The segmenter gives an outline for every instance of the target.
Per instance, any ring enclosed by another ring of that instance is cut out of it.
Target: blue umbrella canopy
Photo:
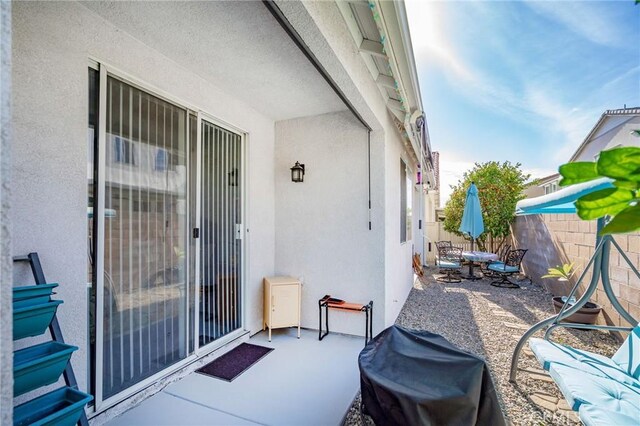
[[[474,240],[484,232],[484,228],[481,205],[478,195],[478,190],[475,184],[472,182],[467,192],[465,204],[461,224],[459,228],[459,231],[470,236]]]

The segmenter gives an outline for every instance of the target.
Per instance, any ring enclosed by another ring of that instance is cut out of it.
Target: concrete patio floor
[[[273,330],[272,342],[268,342],[266,333],[262,332],[249,339],[248,343],[276,348],[233,381],[228,382],[196,373],[190,375],[170,385],[132,409],[107,423],[112,426],[125,425],[249,425],[255,424],[272,425],[340,425],[359,389],[358,355],[364,346],[364,338],[330,333],[323,341],[318,341],[317,332],[303,329],[301,339],[296,339],[296,329]]]

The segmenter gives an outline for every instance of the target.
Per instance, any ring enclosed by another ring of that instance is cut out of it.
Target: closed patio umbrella
[[[481,235],[484,231],[484,227],[481,206],[476,185],[472,182],[467,192],[461,224],[458,230],[471,238],[471,251],[473,251],[475,239]],[[469,279],[473,279],[473,263],[471,262],[469,269]]]

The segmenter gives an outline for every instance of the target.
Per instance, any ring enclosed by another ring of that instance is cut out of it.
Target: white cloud
[[[595,2],[567,2],[553,1],[527,0],[526,3],[529,7],[538,13],[546,17],[562,24],[576,34],[594,43],[607,46],[616,46],[621,45],[624,41],[620,36],[615,20],[610,18],[607,13],[607,9],[608,5],[604,6]]]
[[[407,7],[416,59],[420,70],[437,69],[449,78],[452,85],[471,102],[502,115],[511,120],[520,122],[553,140],[540,140],[540,150],[544,150],[544,164],[537,164],[537,169],[527,168],[527,164],[523,164],[525,173],[531,173],[533,178],[543,177],[557,172],[557,166],[567,161],[586,136],[601,114],[610,105],[603,105],[603,100],[611,99],[613,93],[617,92],[617,83],[637,75],[640,66],[621,73],[607,84],[593,88],[576,99],[569,98],[572,83],[561,79],[553,69],[539,68],[526,69],[513,62],[517,72],[499,75],[489,74],[458,48],[453,41],[464,27],[460,20],[455,17],[449,2],[418,1],[406,0]],[[609,45],[619,43],[619,29],[607,11],[599,11],[598,6],[587,2],[573,3],[537,2],[526,3],[541,15],[559,22],[584,38],[594,43]],[[440,162],[441,200],[443,206],[451,192],[450,185],[455,185],[465,171],[473,167],[473,162],[461,157],[466,153],[456,154],[441,152]],[[496,7],[489,2],[473,2],[465,5],[470,11],[472,7],[474,16],[480,14],[486,26],[496,28],[493,37],[505,37],[496,24],[509,18],[510,11]],[[491,45],[495,58],[503,58],[506,64],[512,54],[510,43],[492,42],[497,40],[489,38],[477,41]]]
[[[446,6],[445,2],[423,1],[414,0],[405,2],[410,22],[412,44],[417,62],[421,65],[437,62],[444,68],[451,72],[456,79],[462,79],[468,82],[474,82],[476,78],[470,67],[456,54],[453,47],[449,41],[450,34],[443,30],[443,26],[447,27]]]
[[[462,179],[464,172],[472,169],[475,162],[460,160],[441,152],[440,155],[440,193],[441,207],[444,207],[452,192],[451,186],[455,185]]]
[[[584,139],[602,112],[591,109],[587,110],[575,107],[570,107],[560,102],[538,87],[528,87],[525,94],[525,99],[530,110],[538,116],[544,118],[548,123],[548,127],[558,133],[563,134],[563,140],[558,140],[555,145],[555,151],[550,154],[550,158],[555,163],[568,161],[569,158]]]

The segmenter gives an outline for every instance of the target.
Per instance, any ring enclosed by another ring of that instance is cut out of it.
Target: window
[[[412,226],[412,213],[411,209],[412,201],[412,184],[406,163],[402,160],[400,160],[400,242],[403,243],[410,239]]]
[[[134,165],[136,164],[135,147],[131,141],[122,138],[118,136],[114,136],[113,142],[114,150],[114,162],[119,163]]]
[[[557,181],[550,183],[543,186],[545,196],[547,194],[549,194],[555,192],[558,190],[558,186]]]
[[[158,171],[166,171],[168,168],[168,153],[165,149],[159,148],[158,148],[156,152],[155,163],[155,170]]]

